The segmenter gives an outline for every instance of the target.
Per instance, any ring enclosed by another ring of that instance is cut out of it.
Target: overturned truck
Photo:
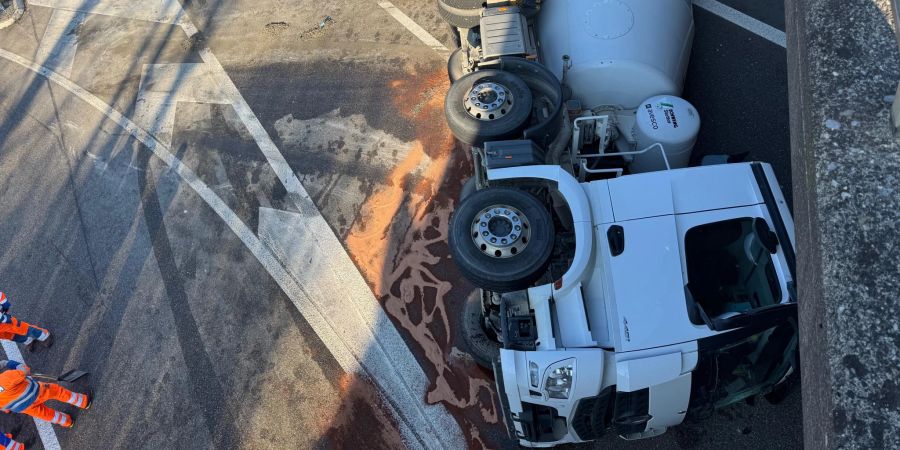
[[[438,0],[438,10],[450,24],[460,43],[447,62],[451,83],[445,110],[449,127],[458,139],[472,147],[475,174],[466,184],[451,223],[450,247],[459,271],[480,290],[466,301],[462,324],[470,352],[483,364],[492,366],[509,433],[523,446],[542,447],[596,439],[609,432],[630,440],[655,436],[689,419],[702,419],[716,408],[762,396],[775,403],[781,399],[799,367],[793,219],[770,165],[759,162],[732,163],[727,156],[708,156],[693,167],[691,156],[700,127],[699,112],[680,96],[695,30],[690,1],[596,0],[514,1]]]

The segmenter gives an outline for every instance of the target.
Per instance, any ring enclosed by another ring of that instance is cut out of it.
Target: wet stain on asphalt
[[[395,324],[407,335],[407,341],[419,358],[432,382],[426,400],[430,403],[442,403],[450,409],[466,434],[471,447],[494,447],[497,442],[485,442],[481,430],[498,428],[498,409],[494,399],[492,382],[470,359],[455,357],[454,351],[460,337],[456,335],[456,320],[460,312],[454,300],[464,298],[467,287],[453,266],[447,247],[448,223],[461,185],[468,175],[470,163],[465,150],[458,148],[444,121],[443,112],[444,97],[449,85],[443,69],[423,75],[390,81],[389,88],[393,95],[393,103],[404,119],[414,124],[416,133],[408,154],[387,175],[382,184],[366,199],[345,241],[351,255]]]
[[[342,60],[317,60],[299,64],[280,64],[252,69],[233,67],[229,72],[340,239],[431,381],[426,401],[445,405],[465,432],[470,448],[496,448],[510,446],[500,419],[491,375],[458,349],[465,347],[457,325],[462,302],[473,289],[459,274],[449,256],[447,226],[462,184],[472,174],[469,152],[455,141],[445,123],[443,111],[444,97],[449,86],[444,63],[411,64],[401,59],[355,60],[350,53]]]
[[[333,419],[317,448],[341,448],[396,449],[406,447],[403,439],[398,432],[399,428],[388,415],[381,412],[387,410],[377,390],[368,380],[360,378],[354,375],[344,373],[338,382],[339,393],[341,398],[341,408]]]

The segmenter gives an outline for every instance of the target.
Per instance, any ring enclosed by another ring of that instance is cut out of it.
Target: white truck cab
[[[680,423],[695,409],[700,412],[772,391],[791,372],[797,347],[796,306],[793,284],[793,224],[770,167],[757,162],[674,170],[582,183],[555,165],[490,170],[489,179],[539,178],[557,184],[571,210],[577,243],[570,269],[551,283],[533,287],[505,298],[500,319],[504,345],[494,369],[508,424],[522,445],[540,447],[595,439],[610,429],[629,439],[655,436]]]
[[[450,223],[450,248],[457,267],[481,292],[464,305],[463,333],[477,361],[492,365],[508,430],[525,447],[544,447],[595,439],[610,431],[626,439],[651,438],[688,419],[701,419],[713,409],[762,395],[776,402],[797,365],[798,343],[793,220],[770,165],[761,162],[725,164],[726,158],[690,168],[692,153],[700,127],[700,112],[680,96],[694,32],[691,1],[595,0],[437,0],[439,10],[461,39],[447,66],[452,82],[444,107],[450,129],[459,140],[471,146],[475,170]]]

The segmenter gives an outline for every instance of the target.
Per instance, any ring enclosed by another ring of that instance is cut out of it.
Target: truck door
[[[697,367],[692,376],[692,390],[688,418],[703,418],[714,410],[769,391],[789,373],[798,349],[798,330],[796,316],[787,318],[777,325],[747,327],[730,331],[698,341],[699,353]]]

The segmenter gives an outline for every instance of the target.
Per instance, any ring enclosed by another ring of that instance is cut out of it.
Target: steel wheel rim
[[[474,217],[471,227],[471,236],[476,247],[484,254],[492,258],[500,259],[511,258],[521,253],[529,244],[531,237],[531,228],[528,218],[518,209],[508,205],[493,205],[482,210]]]
[[[486,81],[476,84],[467,94],[464,101],[466,110],[469,115],[477,120],[488,121],[500,119],[509,113],[513,104],[513,95],[504,85],[494,82]]]

